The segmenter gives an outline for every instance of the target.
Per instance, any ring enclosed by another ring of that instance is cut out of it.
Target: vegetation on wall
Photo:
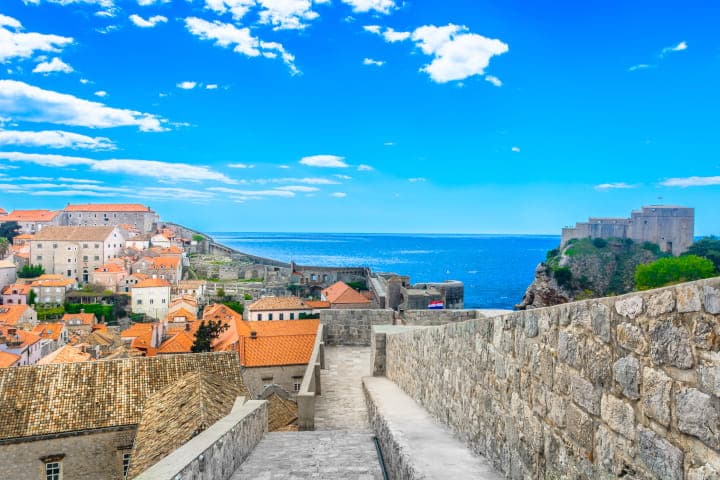
[[[708,259],[713,263],[716,273],[720,274],[720,238],[713,236],[709,236],[701,239],[691,245],[685,255],[694,255]]]
[[[40,265],[24,265],[21,270],[17,272],[17,277],[22,278],[34,278],[44,274],[45,272],[44,268]]]
[[[709,259],[700,257],[696,255],[685,255],[680,257],[666,257],[645,265],[638,265],[635,272],[635,285],[638,290],[643,290],[660,287],[683,282],[696,280],[713,276],[715,272],[715,266]]]

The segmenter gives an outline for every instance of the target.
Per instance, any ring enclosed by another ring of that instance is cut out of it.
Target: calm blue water
[[[463,281],[465,285],[465,308],[510,308],[520,301],[525,290],[533,279],[535,266],[544,259],[547,251],[558,246],[560,236],[442,235],[376,234],[253,233],[211,233],[217,241],[247,253],[288,262],[292,260],[301,265],[330,266],[369,266],[373,271],[392,272],[410,276],[412,283],[451,279]]]

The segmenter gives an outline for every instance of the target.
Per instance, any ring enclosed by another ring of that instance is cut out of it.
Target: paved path
[[[323,480],[379,480],[383,479],[371,433],[362,433],[342,431],[309,431],[307,432],[273,432],[267,434],[233,476],[230,480],[298,480],[302,479]]]
[[[321,380],[322,394],[316,398],[315,423],[315,430],[334,430],[369,431],[368,416],[362,385],[362,377],[370,375],[370,367],[371,351],[370,347],[356,347],[343,346],[339,347],[325,347],[326,370],[321,371]]]

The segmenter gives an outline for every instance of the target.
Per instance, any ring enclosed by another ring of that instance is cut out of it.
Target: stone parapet
[[[394,321],[394,311],[387,309],[333,310],[333,309],[320,311],[320,321],[324,328],[324,344],[330,346],[340,345],[353,346],[371,346],[371,329],[373,325],[392,325]]]

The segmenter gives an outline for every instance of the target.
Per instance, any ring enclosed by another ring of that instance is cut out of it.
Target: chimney
[[[253,339],[257,339],[257,332],[253,330],[254,331],[250,331],[250,338]]]
[[[85,309],[83,308],[80,309],[80,314],[84,314],[85,313]]]
[[[185,331],[188,332],[190,331],[190,326],[189,322],[186,322],[185,327]]]

